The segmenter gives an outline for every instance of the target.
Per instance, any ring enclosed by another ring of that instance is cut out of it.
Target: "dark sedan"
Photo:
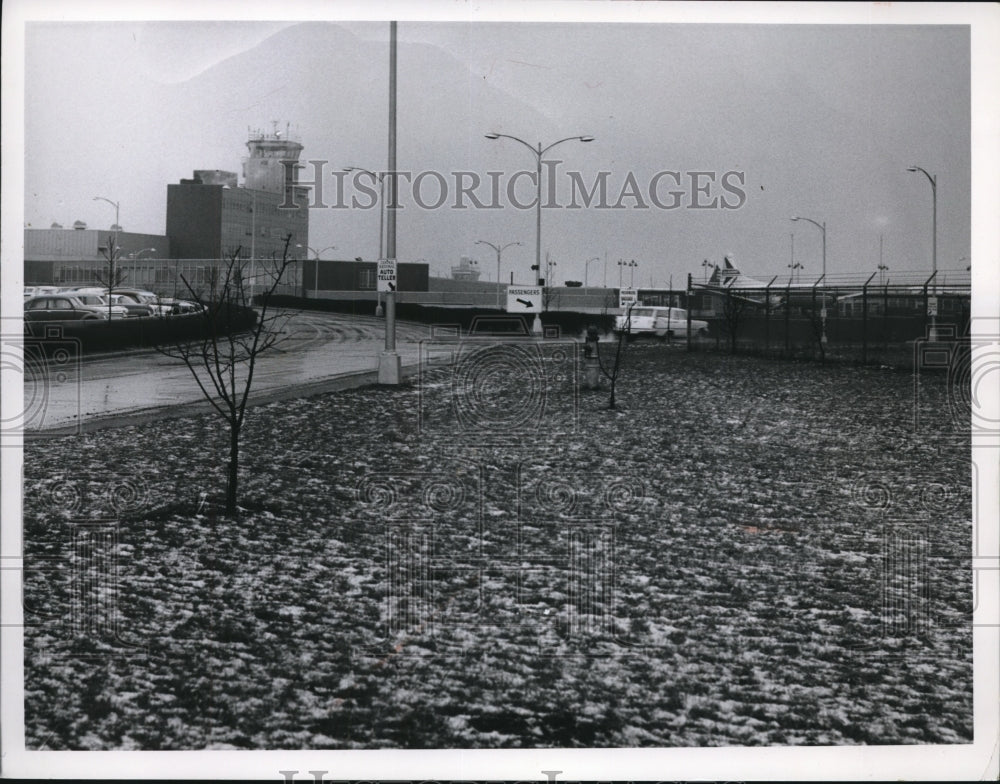
[[[154,315],[154,308],[147,304],[141,303],[131,296],[124,294],[113,293],[110,295],[113,305],[124,307],[127,312],[127,317],[146,317]]]
[[[49,294],[30,298],[24,302],[24,317],[26,321],[49,321],[94,320],[107,319],[107,306],[86,305],[78,297],[67,294]]]

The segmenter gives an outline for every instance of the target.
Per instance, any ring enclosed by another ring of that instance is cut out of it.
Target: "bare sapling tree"
[[[559,292],[555,290],[555,288],[551,286],[548,280],[546,280],[542,293],[543,301],[543,311],[548,312],[551,310],[558,309],[559,305]]]
[[[597,354],[598,362],[601,372],[610,382],[609,410],[616,410],[616,383],[624,365],[625,345],[631,334],[631,314],[635,303],[631,303],[627,308],[625,320],[618,332],[613,361],[606,365],[601,355],[599,342],[597,346]]]
[[[195,315],[163,317],[172,324],[180,324],[179,319],[200,319],[200,330],[196,336],[184,339],[172,338],[157,348],[162,354],[182,360],[191,373],[200,391],[228,428],[229,454],[225,511],[228,516],[239,516],[238,496],[240,440],[258,358],[284,340],[286,324],[293,314],[275,308],[272,299],[290,266],[298,260],[288,257],[291,235],[287,235],[280,261],[274,256],[268,261],[256,260],[250,270],[251,262],[242,258],[240,247],[213,271],[202,307]],[[182,274],[181,281],[192,299],[199,300],[198,293]]]
[[[117,244],[115,234],[110,234],[108,241],[108,248],[102,248],[101,252],[105,259],[105,264],[103,269],[95,275],[98,285],[107,292],[108,317],[109,321],[112,316],[112,294],[114,289],[122,285],[127,275],[126,271],[120,264],[121,251]]]

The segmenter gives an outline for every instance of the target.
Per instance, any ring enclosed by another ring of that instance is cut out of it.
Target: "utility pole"
[[[387,223],[386,255],[387,259],[396,261],[396,215],[397,201],[396,118],[397,30],[397,21],[390,21],[389,106],[388,149],[388,174],[390,181]],[[378,383],[388,385],[399,385],[401,378],[401,362],[395,347],[395,290],[386,291],[385,302],[385,350],[379,355],[378,372]]]

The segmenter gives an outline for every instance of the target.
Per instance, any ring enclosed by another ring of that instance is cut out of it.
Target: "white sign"
[[[397,263],[395,259],[379,259],[377,265],[377,292],[393,292],[397,290]]]
[[[541,313],[543,301],[543,288],[539,286],[509,286],[507,290],[507,301],[506,312],[511,313]]]
[[[637,304],[637,291],[632,288],[620,288],[619,303],[619,308],[624,310]]]
[[[932,316],[938,316],[938,298],[933,296],[927,298],[927,315]]]

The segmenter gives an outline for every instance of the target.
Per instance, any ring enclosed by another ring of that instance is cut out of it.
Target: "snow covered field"
[[[539,379],[508,372],[518,363],[494,357],[465,374],[453,366],[436,366],[402,389],[361,389],[258,407],[249,412],[242,463],[244,516],[233,522],[215,511],[224,488],[225,446],[218,423],[207,415],[33,443],[26,448],[24,474],[26,735],[28,748],[95,749],[524,747],[966,743],[972,739],[970,434],[956,426],[954,395],[943,375],[923,379],[915,398],[913,376],[886,369],[787,363],[684,352],[682,348],[635,344],[619,384],[621,411],[606,412],[607,392],[577,392],[563,355],[546,356]]]

